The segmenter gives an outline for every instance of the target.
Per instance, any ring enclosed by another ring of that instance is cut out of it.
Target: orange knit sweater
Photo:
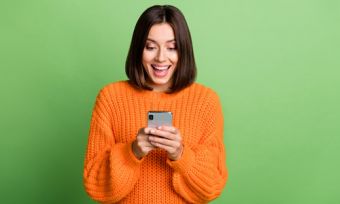
[[[184,203],[205,203],[219,196],[227,180],[228,175],[225,162],[225,152],[223,142],[223,118],[221,106],[218,96],[213,90],[197,83],[192,85],[177,93],[169,94],[145,90],[139,90],[130,85],[126,80],[106,85],[99,93],[93,111],[90,127],[84,170],[84,183],[86,191],[93,199],[102,203],[143,203],[148,204],[155,203],[160,204],[167,203],[171,204]],[[153,150],[146,156],[139,161],[132,152],[131,144],[135,139],[139,129],[147,125],[147,111],[171,111],[173,115],[173,125],[180,130],[184,147],[182,157],[176,161],[169,160],[165,151],[160,149]]]

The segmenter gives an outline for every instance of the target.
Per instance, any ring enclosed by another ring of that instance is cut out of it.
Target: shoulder
[[[117,97],[118,96],[126,94],[132,91],[133,91],[134,88],[127,82],[129,81],[118,81],[116,82],[112,82],[103,86],[99,91],[98,95],[99,97],[103,97],[107,99],[112,99]]]
[[[218,93],[212,88],[202,84],[198,83],[191,84],[191,88],[195,94],[189,94],[192,95],[196,95],[193,100],[196,105],[198,106],[201,117],[201,120],[204,127],[211,127],[212,122],[210,121],[217,121],[217,119],[222,119],[223,121],[222,105]]]
[[[120,81],[112,82],[103,86],[100,91],[106,91],[119,90],[129,88],[130,85],[129,84],[127,81],[121,80],[123,81]]]
[[[208,100],[219,101],[219,96],[217,92],[210,87],[207,86],[200,83],[195,82],[188,88],[196,95],[198,95]]]
[[[208,115],[213,112],[216,113],[216,112],[220,112],[222,109],[222,104],[220,100],[220,98],[217,92],[213,89],[212,88],[202,84],[198,83],[195,83],[190,86],[190,88],[193,93],[187,95],[191,95],[193,96],[193,100],[192,101],[200,106],[200,110],[201,110],[203,115]]]

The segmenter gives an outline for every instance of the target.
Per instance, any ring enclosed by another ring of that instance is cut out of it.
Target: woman
[[[196,74],[196,69],[190,33],[183,14],[174,6],[153,6],[144,11],[136,24],[126,63],[126,73],[129,80],[112,83],[102,88],[97,97],[92,116],[84,170],[84,183],[87,193],[95,200],[106,203],[204,203],[214,199],[219,196],[227,180],[227,174],[223,141],[223,116],[220,102],[216,93],[209,88],[194,82]],[[155,128],[147,127],[147,111],[168,111],[173,113],[173,126],[163,126]]]

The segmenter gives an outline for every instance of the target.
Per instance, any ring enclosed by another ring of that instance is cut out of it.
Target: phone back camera
[[[149,120],[153,120],[154,116],[153,118],[153,115],[149,115]]]

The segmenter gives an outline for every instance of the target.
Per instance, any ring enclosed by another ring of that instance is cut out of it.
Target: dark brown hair
[[[148,76],[143,67],[142,62],[142,58],[143,52],[150,29],[154,24],[167,23],[171,26],[174,31],[177,50],[179,59],[178,58],[177,67],[173,75],[173,83],[171,88],[170,86],[170,92],[174,92],[179,91],[193,83],[196,77],[196,68],[191,37],[189,29],[184,16],[178,8],[168,5],[155,5],[145,10],[139,18],[135,26],[128,54],[125,65],[125,70],[131,84],[142,89],[153,89],[146,85],[146,83]]]

